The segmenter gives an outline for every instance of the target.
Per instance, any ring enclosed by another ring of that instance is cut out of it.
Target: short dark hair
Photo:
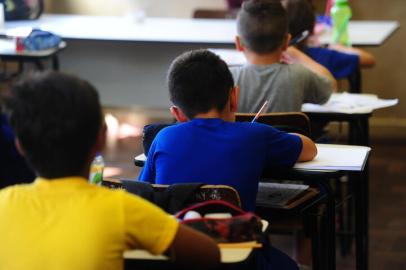
[[[299,35],[303,32],[307,30],[312,35],[316,20],[314,12],[314,8],[312,4],[309,0],[282,0],[282,3],[286,10],[287,11],[289,27],[289,31],[293,38]]]
[[[40,176],[48,178],[54,178],[79,175],[83,172],[88,161],[91,149],[94,145],[102,124],[103,117],[97,91],[91,84],[74,76],[56,72],[47,72],[28,75],[13,85],[9,96],[6,100],[6,111],[12,127],[24,150],[27,160]]]
[[[273,52],[282,45],[288,31],[288,25],[286,12],[279,0],[250,0],[244,2],[237,18],[237,31],[244,46],[256,53],[261,54]]]
[[[212,109],[223,110],[229,98],[231,89],[234,85],[233,79],[226,63],[215,54],[207,50],[197,50],[184,53],[176,58],[171,65],[169,70],[167,79],[170,96],[170,98],[174,105],[178,106],[189,119],[193,118],[196,114],[208,112]]]

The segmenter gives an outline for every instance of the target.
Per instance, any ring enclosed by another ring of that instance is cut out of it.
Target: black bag
[[[174,184],[164,188],[155,188],[149,183],[131,180],[121,179],[122,187],[128,192],[139,196],[155,204],[167,212],[173,214],[183,209],[189,203],[187,203],[192,197],[195,193],[203,184],[201,183],[192,183]]]
[[[42,13],[44,9],[44,0],[0,0],[0,1],[4,6],[5,20],[8,21],[19,20],[23,20],[38,19]]]

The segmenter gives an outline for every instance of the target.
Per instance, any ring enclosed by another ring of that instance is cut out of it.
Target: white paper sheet
[[[388,107],[396,105],[398,103],[398,99],[379,99],[376,95],[370,94],[361,94],[339,93],[334,93],[328,102],[322,105],[307,103],[303,104],[302,109],[303,112],[333,112],[353,114],[358,113],[369,113],[376,109]]]
[[[315,159],[311,161],[305,162],[300,162],[296,163],[294,167],[295,169],[318,170],[333,170],[356,171],[362,171],[363,169],[369,153],[371,149],[370,147],[360,146],[345,145],[323,144],[317,144],[318,153]]]

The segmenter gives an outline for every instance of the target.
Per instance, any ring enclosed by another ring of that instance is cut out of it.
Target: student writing
[[[301,42],[297,44],[297,48],[328,69],[336,79],[341,79],[346,78],[356,71],[359,67],[366,68],[370,68],[374,66],[376,62],[374,56],[366,51],[358,48],[351,47],[347,47],[340,45],[329,45],[328,49],[317,45],[317,37],[307,37]],[[313,34],[316,20],[312,4],[307,0],[282,0],[282,4],[287,10],[289,25],[289,31],[292,36],[298,35],[304,31],[307,31],[311,34]]]
[[[174,105],[171,109],[172,113],[180,123],[165,128],[160,131],[151,145],[146,163],[140,175],[138,180],[160,184],[166,184],[198,182],[209,184],[225,184],[233,187],[239,192],[243,209],[253,211],[255,208],[255,203],[259,180],[264,169],[268,167],[291,167],[299,160],[312,160],[318,151],[310,139],[302,135],[285,133],[270,126],[258,123],[250,123],[234,122],[237,109],[238,87],[234,86],[233,78],[225,62],[216,55],[208,51],[200,50],[184,53],[172,62],[168,75],[168,86],[171,100]],[[275,269],[297,269],[294,263],[276,250],[271,252]],[[286,264],[292,267],[285,268],[277,264]]]
[[[287,47],[291,38],[288,32],[288,25],[286,12],[279,1],[251,0],[244,2],[237,18],[237,27],[236,48],[244,53],[248,63],[241,67],[234,67],[230,69],[236,84],[240,87],[239,106],[239,112],[257,112],[265,100],[271,101],[267,112],[300,111],[303,103],[307,102],[319,104],[326,102],[329,98],[336,83],[334,78],[328,70],[294,47]]]

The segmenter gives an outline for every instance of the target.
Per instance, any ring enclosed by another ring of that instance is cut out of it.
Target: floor
[[[370,158],[370,246],[369,269],[374,270],[390,269],[395,270],[406,270],[406,195],[406,161],[405,157],[406,151],[406,141],[382,140],[376,140],[372,139],[372,152]],[[148,111],[137,110],[125,111],[117,111],[113,109],[106,109],[107,120],[109,127],[109,137],[104,156],[107,167],[105,172],[108,177],[119,178],[136,178],[140,170],[133,165],[133,157],[142,152],[141,140],[142,126],[148,123],[157,122],[171,122],[171,117],[167,111],[154,110]],[[355,269],[354,254],[354,248],[351,253],[344,257],[337,253],[337,270],[343,270]],[[292,254],[293,246],[292,236],[273,236],[274,245]]]

